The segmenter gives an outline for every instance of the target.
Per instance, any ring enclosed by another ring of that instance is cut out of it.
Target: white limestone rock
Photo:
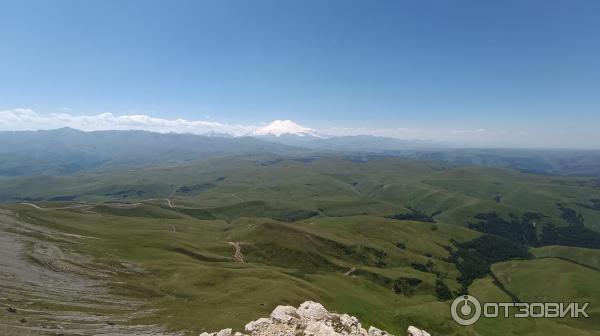
[[[355,317],[345,314],[330,314],[333,321],[333,326],[335,330],[339,333],[343,335],[358,336],[363,335],[367,335],[367,330],[363,329],[358,319]]]
[[[279,306],[274,309],[269,318],[261,318],[255,321],[248,323],[245,327],[246,333],[237,332],[233,333],[232,329],[225,329],[215,333],[201,333],[200,336],[394,336],[386,332],[373,327],[365,330],[357,318],[346,314],[329,313],[321,304],[311,301],[307,301],[300,305],[299,309],[289,306]],[[407,330],[409,336],[430,336],[430,334],[411,325]]]
[[[216,333],[216,336],[232,336],[232,329],[230,328],[228,329],[224,329]]]
[[[407,330],[408,334],[408,336],[432,336],[427,332],[425,331],[417,328],[413,326],[409,326]]]
[[[250,322],[249,323],[245,325],[245,331],[251,333],[257,332],[261,329],[265,328],[272,324],[271,320],[267,318],[260,318],[260,319]]]
[[[332,326],[328,325],[322,321],[309,321],[304,331],[304,336],[336,336],[341,335],[336,332]]]
[[[307,301],[300,305],[296,312],[299,317],[306,320],[323,321],[329,320],[329,314],[327,310],[319,303],[311,301]]]
[[[299,318],[299,317],[296,311],[296,308],[291,306],[277,306],[271,314],[271,319],[275,322],[286,323],[290,323]]]
[[[386,332],[372,326],[371,326],[368,331],[368,335],[371,336],[394,336]]]

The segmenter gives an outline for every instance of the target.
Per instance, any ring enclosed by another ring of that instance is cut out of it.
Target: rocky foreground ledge
[[[393,335],[371,326],[368,330],[364,329],[357,318],[346,314],[329,313],[321,304],[310,301],[306,301],[297,308],[290,306],[277,306],[269,318],[261,318],[245,325],[245,333],[237,332],[233,333],[232,329],[225,329],[218,332],[208,333],[201,333],[200,336],[339,336],[393,336]],[[406,332],[410,336],[430,336],[430,334],[411,325]]]

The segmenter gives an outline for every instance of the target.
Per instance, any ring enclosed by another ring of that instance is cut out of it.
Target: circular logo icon
[[[474,297],[469,295],[465,295],[456,298],[452,303],[451,308],[451,314],[453,319],[458,323],[464,326],[471,325],[478,321],[481,315],[481,305],[479,301]]]

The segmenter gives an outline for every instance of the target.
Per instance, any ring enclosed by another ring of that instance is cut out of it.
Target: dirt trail
[[[238,261],[242,263],[246,263],[245,262],[243,255],[241,251],[241,244],[238,242],[228,242],[229,245],[234,246],[235,249],[234,258]]]
[[[237,199],[241,202],[244,202],[244,200],[240,197],[234,193],[232,193],[231,196]]]
[[[350,269],[345,273],[344,274],[344,275],[349,276],[351,276],[355,271],[356,273],[356,268],[353,267]]]
[[[33,203],[22,202],[19,204],[31,206],[36,209],[44,211],[59,210],[68,210],[70,209],[75,210],[79,210],[85,212],[96,213],[90,210],[93,209],[97,206],[101,205],[113,208],[133,208],[143,205],[140,203],[120,203],[114,202],[116,203],[94,204],[87,204],[79,203],[66,206],[58,207],[42,207],[38,205]]]
[[[143,301],[108,293],[105,285],[115,272],[127,272],[129,268],[124,262],[122,269],[100,264],[94,264],[91,259],[68,250],[61,245],[77,242],[80,238],[72,235],[65,235],[59,232],[20,221],[7,211],[0,209],[0,334],[4,336],[31,335],[149,335],[176,335],[165,333],[161,326],[133,325],[128,322],[135,318],[145,316],[154,312],[142,309]]]
[[[144,204],[140,202],[132,203],[128,203],[112,202],[108,202],[110,203],[97,204],[99,205],[106,206],[111,208],[120,209],[131,209],[136,208],[143,205]]]
[[[22,202],[19,204],[27,205],[35,208],[39,210],[48,210],[46,209],[41,207],[35,204],[31,203]]]
[[[149,199],[144,199],[140,201],[142,203],[146,203],[154,201],[162,201],[166,202],[167,206],[170,208],[174,208],[175,206],[174,201],[168,198],[153,198]]]
[[[33,203],[27,202],[22,202],[19,204],[30,206],[36,209],[45,211],[50,210],[79,210],[84,212],[95,213],[91,210],[98,206],[104,206],[117,209],[131,209],[139,207],[143,205],[144,203],[158,200],[166,202],[169,208],[175,208],[175,204],[172,200],[168,198],[162,199],[145,199],[138,202],[132,203],[110,202],[98,204],[85,204],[79,203],[71,205],[59,207],[43,207]]]

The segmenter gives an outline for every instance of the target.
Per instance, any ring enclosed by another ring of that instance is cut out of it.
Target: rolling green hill
[[[398,333],[411,324],[440,335],[542,335],[545,331],[556,334],[595,335],[600,333],[597,317],[582,321],[487,319],[465,329],[451,320],[449,313],[451,298],[466,291],[481,298],[501,300],[522,299],[588,300],[595,304],[598,297],[598,249],[580,246],[596,246],[600,228],[600,212],[594,209],[592,200],[600,197],[600,191],[593,178],[544,176],[498,168],[450,166],[440,163],[386,157],[359,162],[346,156],[326,155],[308,157],[264,154],[221,157],[192,162],[133,170],[107,171],[65,176],[20,177],[0,180],[0,197],[16,222],[7,230],[84,257],[64,262],[105,274],[103,278],[112,294],[143,300],[145,308],[153,313],[137,316],[129,324],[156,324],[191,335],[241,324],[269,313],[275,306],[313,300],[323,303],[329,309],[357,316],[364,322]],[[123,265],[135,265],[136,272],[123,269]],[[78,312],[83,308],[73,305],[65,310]],[[34,316],[27,316],[32,324],[39,320]]]
[[[88,173],[77,175],[54,177],[41,176],[0,179],[0,200],[13,202],[24,201],[80,201],[84,202],[133,201],[163,198],[170,198],[177,204],[193,208],[211,208],[237,204],[243,202],[259,201],[274,214],[277,209],[292,209],[296,211],[318,211],[321,215],[340,216],[366,214],[385,215],[410,212],[409,207],[433,215],[439,221],[466,226],[475,214],[493,211],[503,215],[537,212],[563,225],[559,203],[574,209],[584,217],[586,226],[595,230],[600,229],[600,212],[590,205],[590,199],[600,198],[600,189],[594,183],[594,178],[546,176],[524,173],[506,169],[468,166],[452,168],[441,163],[384,158],[363,162],[352,161],[343,156],[291,157],[276,155],[247,155],[243,156],[230,156],[163,167],[111,172]],[[232,216],[241,216],[245,210],[250,217],[258,215],[255,202],[250,204]],[[222,208],[221,212],[233,211]]]

